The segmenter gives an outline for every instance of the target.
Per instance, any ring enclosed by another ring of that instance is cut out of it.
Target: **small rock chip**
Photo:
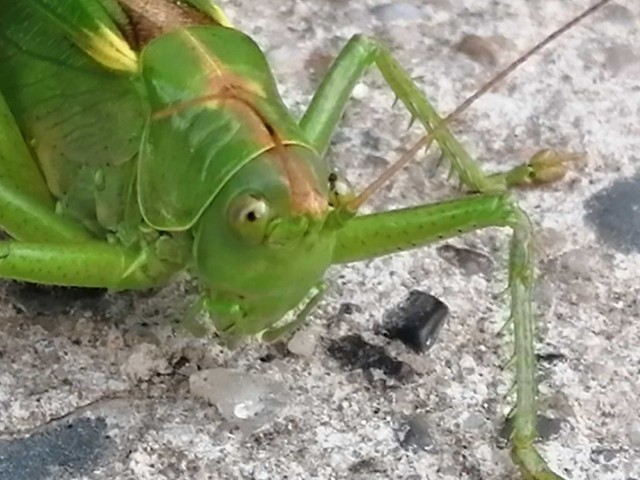
[[[479,63],[490,66],[495,66],[498,62],[495,43],[492,40],[486,37],[471,34],[466,36],[456,45],[456,50],[466,55],[473,60]]]
[[[366,84],[362,83],[358,83],[353,89],[351,94],[352,98],[357,99],[355,100],[361,101],[366,100],[370,95],[370,88]]]
[[[276,418],[288,403],[289,399],[284,385],[280,382],[266,378],[261,375],[253,374],[222,368],[214,368],[200,371],[190,376],[189,383],[191,393],[204,399],[214,405],[225,419],[248,433],[255,431]]]
[[[446,320],[449,309],[443,302],[431,294],[413,289],[400,305],[386,313],[382,325],[377,329],[377,333],[381,334],[390,339],[397,339],[417,352],[426,352],[435,344],[439,333]]]
[[[311,357],[314,353],[318,338],[318,333],[317,329],[310,327],[296,332],[287,343],[287,349],[293,354],[304,357]]]
[[[341,315],[351,315],[354,313],[360,312],[363,310],[362,309],[359,305],[347,302],[340,304],[338,314]]]
[[[400,433],[400,445],[406,450],[412,451],[421,450],[430,453],[437,453],[438,451],[435,441],[430,431],[430,427],[428,423],[428,419],[425,415],[419,414],[409,419],[406,423],[401,426]]]

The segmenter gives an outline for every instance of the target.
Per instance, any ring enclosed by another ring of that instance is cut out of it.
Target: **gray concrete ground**
[[[297,479],[380,478],[449,480],[518,478],[499,434],[511,401],[506,398],[511,376],[503,367],[509,355],[509,338],[497,334],[506,314],[505,281],[506,230],[489,229],[431,248],[333,269],[328,276],[328,295],[290,347],[250,345],[233,349],[192,337],[169,326],[187,309],[183,284],[152,295],[69,296],[69,292],[40,292],[5,283],[1,302],[0,365],[0,480],[82,479]],[[640,99],[640,3],[628,0],[615,2],[558,41],[476,104],[455,127],[468,149],[490,169],[515,165],[542,147],[550,146],[585,153],[587,161],[564,181],[544,189],[519,194],[538,231],[540,279],[538,292],[541,410],[544,415],[542,450],[556,469],[572,480],[640,480],[640,322],[640,173],[638,168]],[[384,39],[442,112],[447,112],[507,62],[588,5],[586,0],[379,2],[227,0],[222,4],[232,19],[263,46],[281,83],[283,96],[294,112],[301,113],[328,62],[353,33],[364,32]],[[329,156],[361,187],[411,143],[420,130],[406,131],[407,114],[398,106],[391,110],[392,97],[378,74],[370,74],[358,89]],[[386,312],[415,289],[430,291],[450,306],[450,317],[434,349],[420,355],[373,332]],[[456,195],[440,172],[434,175],[425,161],[412,163],[368,208],[385,209]],[[362,344],[356,335],[379,348],[380,367],[363,371],[336,360],[336,353]]]

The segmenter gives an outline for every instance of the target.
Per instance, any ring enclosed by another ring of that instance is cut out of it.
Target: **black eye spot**
[[[246,217],[247,221],[252,222],[256,221],[257,220],[257,216],[255,212],[253,211],[249,211],[246,215]]]
[[[330,173],[328,180],[330,183],[334,183],[337,181],[338,177],[336,173],[334,172]]]

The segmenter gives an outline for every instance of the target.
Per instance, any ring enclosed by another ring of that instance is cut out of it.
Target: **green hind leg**
[[[351,92],[368,67],[375,64],[393,91],[406,107],[414,118],[418,119],[429,132],[442,121],[435,109],[388,50],[377,41],[357,35],[353,37],[342,50],[318,89],[300,123],[310,142],[322,153],[327,149],[332,135],[339,121]],[[562,154],[548,155],[541,159],[538,154],[528,162],[510,170],[491,175],[485,174],[477,162],[472,159],[447,128],[443,128],[436,136],[436,141],[452,169],[466,188],[470,191],[484,193],[500,193],[512,186],[534,185],[556,180],[562,177],[566,170],[567,157]]]
[[[515,341],[515,373],[517,401],[514,411],[514,428],[512,437],[513,457],[523,473],[524,478],[536,480],[563,480],[552,472],[538,453],[533,444],[536,437],[536,398],[534,339],[534,322],[532,310],[532,293],[534,278],[532,234],[530,222],[514,201],[507,194],[495,195],[476,195],[441,203],[355,217],[339,229],[333,263],[347,263],[420,247],[443,239],[457,236],[466,232],[492,226],[510,227],[513,232],[510,248],[509,267],[509,289],[511,296],[511,318],[514,327]]]
[[[527,217],[512,200],[503,195],[479,195],[448,202],[353,218],[339,229],[334,263],[351,262],[410,249],[487,226],[507,226],[513,229],[509,266],[511,301],[511,317],[514,325],[517,404],[514,411],[513,456],[525,478],[536,480],[562,480],[546,464],[533,445],[536,436],[535,366],[532,307],[533,269],[531,227]],[[324,153],[354,86],[369,66],[376,65],[394,92],[412,114],[429,130],[433,130],[441,119],[407,74],[386,49],[374,40],[356,36],[343,49],[319,88],[300,123],[309,140],[320,153]],[[563,175],[561,156],[550,154],[534,156],[531,162],[506,172],[487,176],[447,129],[442,129],[436,136],[437,143],[465,187],[469,190],[486,194],[503,193],[510,186],[534,184],[554,180]]]

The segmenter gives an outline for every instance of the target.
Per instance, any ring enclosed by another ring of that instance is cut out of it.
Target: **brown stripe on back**
[[[169,0],[118,0],[130,20],[132,26],[130,39],[137,47],[141,48],[156,37],[168,32],[177,28],[199,25],[213,25],[217,24],[211,17],[188,5]]]

